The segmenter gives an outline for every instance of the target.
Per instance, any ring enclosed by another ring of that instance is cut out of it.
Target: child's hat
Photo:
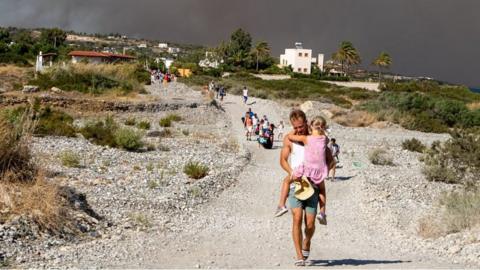
[[[308,199],[314,194],[314,190],[310,182],[307,177],[303,176],[302,177],[300,181],[294,181],[295,189],[294,196],[298,199],[303,201]]]

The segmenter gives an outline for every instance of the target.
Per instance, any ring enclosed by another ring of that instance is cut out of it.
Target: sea
[[[471,91],[476,93],[480,93],[480,88],[470,88]]]

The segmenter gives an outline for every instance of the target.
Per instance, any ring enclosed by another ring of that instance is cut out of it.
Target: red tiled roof
[[[73,51],[68,54],[69,56],[88,57],[96,57],[111,58],[109,57],[115,58],[134,59],[135,59],[135,57],[127,55],[119,54],[105,53],[101,52],[89,51]]]

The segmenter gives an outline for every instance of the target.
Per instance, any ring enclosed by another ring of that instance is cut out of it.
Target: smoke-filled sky
[[[480,49],[480,22],[478,15],[480,11],[480,0],[273,0],[110,0],[0,0],[0,26],[35,27],[59,27],[80,32],[99,33],[119,32],[130,36],[177,42],[215,46],[222,40],[227,40],[231,32],[240,27],[251,33],[255,41],[264,40],[271,44],[273,55],[278,56],[284,48],[291,47],[297,41],[303,42],[305,48],[312,48],[315,54],[324,52],[328,59],[342,40],[352,41],[361,54],[364,67],[374,69],[370,64],[374,57],[382,51],[388,52],[393,58],[392,71],[407,75],[428,76],[441,80],[473,86],[480,86]]]

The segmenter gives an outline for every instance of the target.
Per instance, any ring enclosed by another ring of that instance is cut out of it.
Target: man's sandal
[[[310,251],[308,250],[302,250],[303,259],[306,260],[307,260],[310,254]]]
[[[304,266],[305,266],[305,261],[303,260],[296,260],[294,263],[294,265],[299,267]]]

